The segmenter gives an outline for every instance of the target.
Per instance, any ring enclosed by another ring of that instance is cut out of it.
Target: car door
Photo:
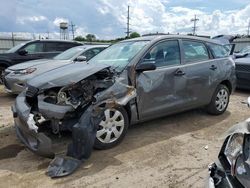
[[[13,58],[13,62],[15,63],[19,63],[31,60],[40,59],[45,57],[43,56],[44,50],[44,46],[42,42],[33,42],[28,44],[23,47],[18,51],[16,52]],[[28,53],[24,54],[19,53],[20,50],[21,50],[24,50]]]
[[[145,120],[154,118],[173,113],[181,109],[184,104],[185,106],[186,96],[185,90],[186,84],[186,79],[183,75],[181,68],[181,60],[179,44],[178,40],[169,40],[167,41],[159,42],[150,49],[142,59],[139,63],[154,62],[156,66],[156,70],[146,71],[141,73],[137,73],[136,83],[137,93],[137,101],[139,116],[140,120]]]
[[[189,99],[188,108],[194,108],[199,106],[204,105],[209,103],[211,99],[211,93],[212,92],[211,86],[213,83],[213,71],[217,71],[217,67],[212,64],[213,61],[206,46],[202,41],[188,40],[184,39],[186,40],[182,40],[182,50],[184,62],[183,71],[185,75],[187,83],[185,91]]]

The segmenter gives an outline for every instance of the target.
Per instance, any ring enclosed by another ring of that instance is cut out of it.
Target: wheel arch
[[[229,80],[225,80],[221,82],[220,83],[220,84],[225,85],[229,90],[230,94],[231,94],[233,89],[232,84]]]
[[[10,66],[9,62],[5,61],[1,61],[0,59],[0,67],[2,67],[6,68]]]

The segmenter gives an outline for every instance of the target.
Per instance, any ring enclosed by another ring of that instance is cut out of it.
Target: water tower
[[[69,38],[68,27],[68,23],[66,22],[61,22],[60,25],[60,39],[67,40]]]

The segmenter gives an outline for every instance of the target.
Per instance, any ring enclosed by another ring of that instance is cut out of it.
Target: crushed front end
[[[39,155],[52,158],[55,157],[50,164],[47,173],[50,177],[60,177],[68,175],[72,173],[77,169],[79,165],[90,157],[95,142],[98,126],[102,119],[105,108],[112,108],[113,105],[125,105],[136,96],[134,88],[129,86],[126,78],[118,77],[108,68],[103,68],[87,76],[80,80],[76,80],[73,82],[62,85],[60,79],[58,84],[55,82],[50,82],[45,86],[39,88],[32,85],[29,85],[26,91],[20,94],[17,98],[15,104],[12,108],[16,130],[18,137],[30,150]],[[59,135],[63,131],[72,131],[72,140],[67,149],[66,155],[62,156],[55,155],[53,150],[51,138],[45,133],[49,130],[51,134]]]

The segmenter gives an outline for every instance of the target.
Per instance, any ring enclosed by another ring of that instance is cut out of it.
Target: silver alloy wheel
[[[221,112],[221,111],[225,110],[225,107],[226,109],[228,103],[229,95],[226,89],[221,89],[218,93],[216,97],[216,102],[215,100],[216,108],[217,110]]]
[[[104,112],[104,116],[102,120],[99,124],[99,127],[97,131],[96,137],[100,142],[105,143],[111,143],[117,140],[121,135],[123,131],[124,127],[124,122],[125,124],[124,118],[122,113],[116,109],[106,109]]]

